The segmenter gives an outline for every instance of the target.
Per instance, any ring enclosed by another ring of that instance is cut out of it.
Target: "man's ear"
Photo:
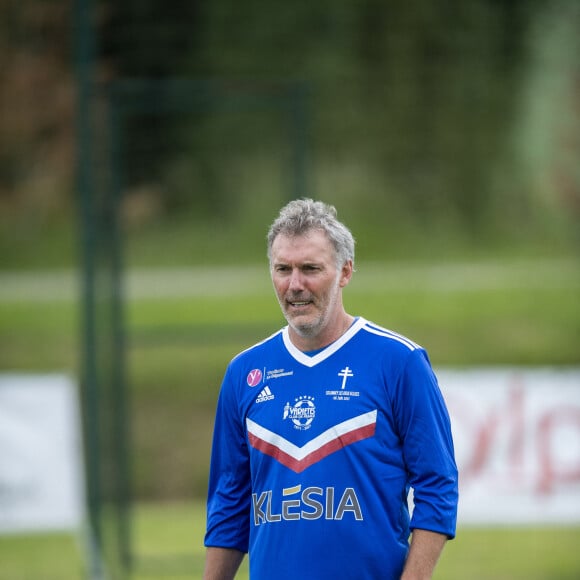
[[[351,281],[352,275],[354,271],[353,264],[352,260],[349,260],[342,266],[339,284],[341,288],[346,286]]]

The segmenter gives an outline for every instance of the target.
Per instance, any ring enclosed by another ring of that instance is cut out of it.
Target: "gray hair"
[[[306,234],[312,230],[319,230],[324,232],[335,248],[337,261],[337,267],[341,268],[349,259],[354,263],[355,241],[349,229],[337,219],[337,213],[336,208],[323,202],[305,198],[291,201],[281,209],[279,215],[270,227],[267,237],[267,252],[268,258],[271,262],[271,249],[274,241],[279,234],[292,237]]]

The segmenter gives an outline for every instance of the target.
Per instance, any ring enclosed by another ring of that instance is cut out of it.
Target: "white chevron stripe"
[[[394,340],[404,345],[412,351],[422,347],[420,346],[404,336],[389,330],[376,326],[367,323],[367,325],[363,328],[368,332]]]
[[[247,429],[253,435],[274,446],[299,461],[313,452],[319,449],[329,442],[347,434],[360,428],[376,423],[377,411],[375,410],[337,424],[316,437],[300,448],[281,436],[261,426],[248,418],[246,420]]]

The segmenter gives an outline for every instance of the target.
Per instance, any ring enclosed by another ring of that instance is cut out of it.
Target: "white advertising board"
[[[580,369],[526,369],[512,368],[455,370],[446,368],[436,370],[440,385],[450,412],[460,479],[459,524],[478,525],[548,524],[580,524]],[[0,375],[0,533],[77,529],[82,523],[84,513],[82,451],[76,388],[70,379],[61,375]]]
[[[438,379],[450,412],[460,479],[459,523],[484,525],[523,524],[580,524],[580,369],[508,369],[437,370]]]
[[[73,530],[78,529],[82,522],[84,514],[82,452],[78,403],[75,385],[68,377],[61,375],[33,375],[5,374],[0,376],[0,533]]]

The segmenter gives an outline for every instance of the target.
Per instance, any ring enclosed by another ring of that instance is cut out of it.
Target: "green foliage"
[[[194,1],[168,12],[160,0],[123,6],[108,2],[108,18],[97,28],[98,60],[108,64],[115,79],[148,78],[158,82],[145,97],[147,111],[140,99],[124,101],[125,122],[120,126],[122,161],[117,170],[129,196],[142,189],[154,192],[160,213],[174,215],[189,210],[202,221],[230,219],[259,186],[253,178],[268,175],[270,190],[278,194],[283,174],[292,172],[288,149],[291,138],[284,121],[271,115],[271,98],[297,79],[309,85],[308,124],[298,129],[308,137],[300,154],[307,155],[313,172],[306,190],[324,197],[378,199],[391,211],[402,210],[421,226],[451,214],[471,230],[486,229],[489,221],[530,220],[538,208],[527,173],[521,166],[527,145],[521,135],[534,123],[524,107],[530,77],[543,74],[542,63],[533,60],[536,45],[529,42],[533,23],[543,15],[534,0],[514,4],[469,0],[449,10],[436,9],[427,1],[395,5],[372,1],[300,2],[268,9],[255,0],[240,5],[230,0],[220,0],[202,6]],[[180,114],[170,107],[166,81],[177,78],[197,79],[197,90],[182,92]],[[548,167],[547,188],[556,190],[558,175]],[[570,77],[570,64],[562,57],[556,63],[565,78]],[[573,27],[564,35],[571,54],[575,53]],[[544,92],[551,114],[559,115],[554,98]],[[552,141],[552,150],[543,153],[542,165],[561,145]],[[222,84],[203,84],[199,79],[225,80]],[[247,109],[248,90],[256,102]],[[335,178],[346,172],[354,179]],[[247,186],[243,170],[252,175]]]
[[[99,1],[94,28],[95,62],[78,63],[94,82],[130,83],[142,78],[150,88],[143,99],[131,97],[123,102],[124,121],[112,117],[101,84],[89,106],[97,126],[92,139],[75,143],[74,45],[68,6],[60,0],[27,6],[3,5],[0,99],[10,113],[0,120],[0,252],[3,268],[70,266],[78,261],[73,191],[76,161],[89,146],[95,159],[91,181],[99,191],[119,182],[123,194],[122,213],[143,249],[179,237],[184,250],[137,251],[139,261],[199,259],[200,254],[215,260],[237,260],[239,255],[222,257],[224,248],[247,257],[246,223],[264,225],[283,201],[299,191],[336,203],[360,231],[369,228],[370,259],[392,253],[399,239],[416,254],[444,231],[443,248],[533,242],[578,243],[572,232],[578,229],[578,154],[574,80],[580,17],[574,0],[503,2],[468,0],[447,10],[424,0],[407,4],[349,0],[293,3],[267,7],[260,1],[176,2],[170,11],[162,0],[125,3]],[[274,112],[273,101],[285,100],[284,89],[297,80],[309,87],[306,112],[300,124],[295,113]],[[307,183],[292,189],[295,155],[308,161]],[[192,81],[198,89],[169,96],[176,79]],[[291,132],[300,133],[300,152],[293,151]],[[184,223],[200,232],[187,238]],[[261,212],[260,220],[252,221],[252,209]],[[250,262],[260,254],[252,244]],[[46,107],[37,107],[40,92]]]

